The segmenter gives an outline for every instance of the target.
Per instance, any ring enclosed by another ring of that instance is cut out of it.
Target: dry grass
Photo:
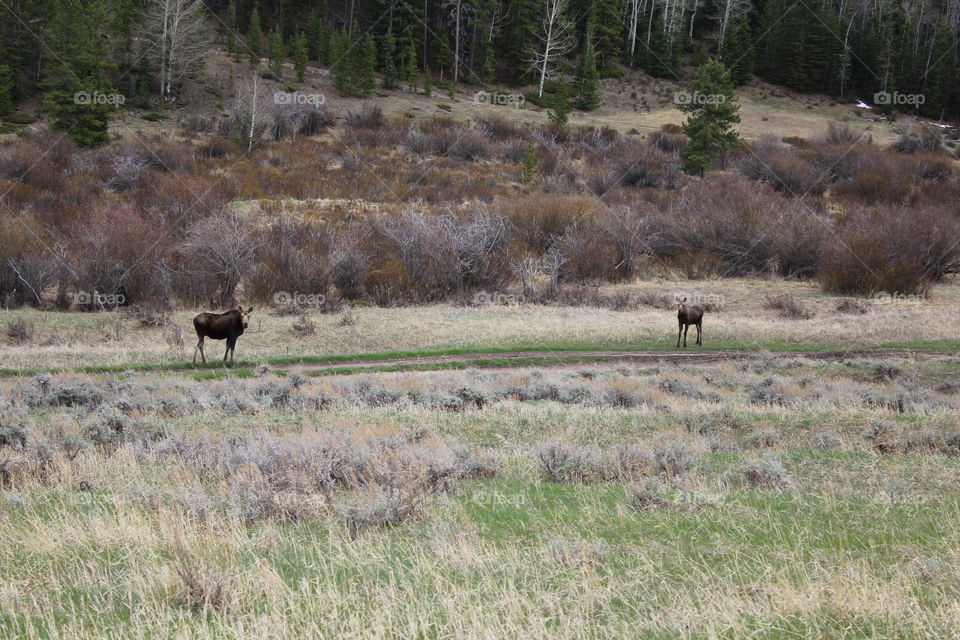
[[[914,444],[951,432],[955,412],[932,387],[956,370],[956,358],[895,363],[927,398],[902,414],[867,402],[863,394],[890,392],[895,383],[871,377],[879,361],[850,360],[832,363],[773,357],[678,370],[615,368],[378,374],[339,379],[193,381],[132,376],[119,380],[64,375],[0,383],[0,419],[8,425],[16,411],[25,422],[26,445],[0,444],[0,465],[17,471],[0,491],[0,602],[9,614],[0,621],[1,637],[320,637],[333,623],[342,637],[449,635],[467,638],[585,638],[777,634],[788,628],[803,636],[854,638],[869,630],[884,637],[943,638],[959,622],[953,602],[959,515],[955,453],[917,446],[882,453],[861,434],[874,418]],[[104,413],[94,405],[51,408],[45,403],[87,385],[90,402],[126,408],[122,442],[90,445],[68,457],[61,437]],[[558,483],[542,478],[540,440],[574,453],[594,481]],[[464,388],[487,400],[462,412],[422,403],[381,404],[373,400],[398,391],[410,399]],[[776,409],[749,404],[747,386],[772,375],[793,401]],[[575,388],[601,399],[613,390],[648,399],[635,407],[567,400]],[[658,390],[665,376],[716,393],[714,399]],[[763,459],[746,452],[752,433],[779,432]],[[834,441],[829,449],[810,446],[822,429],[809,425],[829,425]],[[332,404],[306,412],[301,403],[324,393]],[[503,460],[495,470],[483,458],[487,452]],[[672,461],[689,459],[676,474]]]
[[[300,316],[274,317],[264,309],[254,311],[249,329],[238,341],[237,358],[247,360],[302,354],[348,353],[446,347],[482,347],[539,344],[625,344],[639,342],[669,345],[675,326],[675,312],[643,304],[626,312],[603,308],[523,304],[519,305],[466,307],[445,304],[392,308],[355,307],[341,316],[311,312],[306,317],[316,325],[316,334],[294,338],[291,333]],[[840,313],[836,307],[843,298],[822,294],[814,285],[774,280],[717,280],[693,283],[685,280],[660,279],[637,284],[600,288],[606,294],[626,293],[642,301],[655,292],[670,299],[677,295],[720,301],[718,310],[707,314],[704,323],[705,348],[727,345],[783,345],[835,347],[855,347],[882,343],[944,339],[960,297],[960,286],[954,280],[934,287],[928,300],[891,298],[861,301],[869,314]],[[34,326],[35,340],[24,345],[4,347],[4,366],[22,368],[141,362],[170,362],[188,360],[195,340],[191,321],[197,310],[173,313],[168,328],[143,328],[115,313],[59,313],[22,309],[0,312],[0,327],[21,318]],[[771,322],[771,313],[764,308],[767,298],[788,294],[816,316],[805,321]],[[184,350],[176,340],[168,343],[170,328],[182,328]]]

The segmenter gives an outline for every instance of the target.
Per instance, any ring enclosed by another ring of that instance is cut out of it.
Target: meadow
[[[12,638],[274,638],[313,637],[477,638],[948,637],[960,622],[956,549],[960,530],[960,439],[957,355],[945,350],[901,357],[840,357],[824,360],[771,353],[695,366],[598,364],[534,368],[316,376],[309,370],[260,368],[253,376],[202,380],[166,373],[39,373],[0,380],[0,636]],[[470,328],[497,327],[494,310],[458,309]],[[537,317],[563,313],[568,328],[584,309],[513,309]],[[432,331],[453,311],[425,311]],[[98,314],[71,314],[85,322]]]

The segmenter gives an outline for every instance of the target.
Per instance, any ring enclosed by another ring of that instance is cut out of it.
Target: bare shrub
[[[334,125],[335,119],[326,104],[306,104],[294,101],[288,104],[274,104],[271,114],[272,121],[269,132],[270,137],[275,140],[279,140],[301,136],[313,136],[321,133]]]
[[[870,306],[866,303],[860,300],[853,298],[844,298],[837,302],[836,308],[837,312],[842,313],[856,315],[862,315],[867,314],[870,310]]]
[[[891,148],[898,152],[906,154],[912,154],[916,152],[931,152],[940,150],[943,145],[942,135],[935,127],[921,123],[914,127],[909,128],[902,133],[897,141],[893,144]]]
[[[656,131],[648,135],[648,142],[662,151],[669,153],[677,153],[689,143],[689,138],[684,134],[680,132],[675,132],[664,127],[660,131]]]
[[[249,299],[272,303],[281,297],[291,298],[296,294],[312,297],[318,306],[325,306],[329,292],[333,267],[331,260],[335,245],[335,234],[328,223],[298,220],[290,216],[284,216],[255,230],[255,240],[251,240],[255,250],[255,266],[244,281],[244,292]]]
[[[7,322],[6,335],[8,343],[14,345],[20,345],[32,342],[35,336],[35,328],[33,323],[29,323],[20,317]]]
[[[856,210],[847,215],[835,233],[830,235],[824,250],[819,271],[819,279],[825,290],[842,294],[872,294],[880,292],[925,296],[931,283],[946,274],[960,271],[960,252],[955,244],[947,241],[957,223],[938,210],[922,209],[918,211],[895,208],[882,208],[878,210]]]
[[[181,602],[193,612],[201,612],[212,610],[222,613],[227,611],[230,606],[230,599],[229,582],[221,569],[203,565],[201,561],[183,551],[175,555],[173,567],[175,574],[179,580]]]
[[[903,453],[909,448],[909,444],[901,427],[895,423],[875,418],[863,433],[863,437],[876,451],[886,454],[894,454]]]
[[[864,142],[867,138],[867,133],[856,129],[845,123],[830,121],[828,123],[826,132],[819,138],[820,141],[827,144],[849,147]]]
[[[316,324],[305,315],[301,315],[291,326],[291,332],[295,337],[302,338],[315,335],[316,331]]]
[[[366,104],[357,109],[347,111],[345,115],[345,122],[348,127],[354,129],[374,129],[382,127],[387,123],[381,108],[377,106]]]
[[[484,135],[494,140],[505,141],[518,140],[524,137],[524,132],[522,128],[509,119],[497,116],[479,116],[475,122],[475,128]]]
[[[638,511],[654,511],[666,508],[671,504],[665,496],[665,489],[662,483],[656,478],[646,478],[641,482],[630,487],[628,505],[632,509]]]
[[[793,200],[782,198],[768,189],[760,188],[745,178],[719,174],[709,175],[685,189],[673,203],[668,222],[667,245],[671,254],[706,251],[720,257],[725,265],[723,276],[744,275],[752,273],[773,272],[796,276],[810,275],[815,272],[826,222],[817,219],[818,214]]]
[[[776,142],[769,139],[762,139],[750,146],[750,152],[744,155],[737,168],[741,174],[758,181],[770,183],[778,191],[795,197],[816,196],[822,195],[829,185],[830,176],[800,155],[794,150],[781,147]]]
[[[794,484],[792,477],[779,459],[771,453],[766,453],[760,458],[753,459],[746,462],[740,467],[740,474],[745,485],[750,488],[768,488],[782,490],[791,488]]]
[[[351,538],[355,538],[366,529],[379,528],[398,525],[408,519],[419,516],[422,512],[422,495],[398,488],[376,487],[364,493],[340,500],[334,507],[335,516],[346,528]]]
[[[812,318],[815,314],[807,308],[793,296],[789,294],[782,294],[777,296],[767,297],[763,308],[776,311],[780,317],[797,320],[804,320]]]
[[[254,225],[242,214],[230,211],[224,211],[198,221],[186,229],[185,237],[178,248],[180,258],[176,275],[179,281],[178,290],[182,296],[191,301],[205,303],[216,297],[224,307],[234,302],[237,287],[256,267],[255,258],[259,243]]]
[[[88,297],[76,299],[78,308],[88,310],[103,308],[111,299],[98,297],[93,294],[114,295],[112,307],[124,302],[131,303],[166,297],[168,293],[163,261],[171,244],[165,228],[159,227],[129,205],[97,208],[71,229],[71,267],[72,283],[77,291],[85,292]]]
[[[124,318],[134,321],[140,326],[146,328],[166,327],[170,322],[173,311],[170,305],[166,301],[154,300],[125,306],[122,313]]]

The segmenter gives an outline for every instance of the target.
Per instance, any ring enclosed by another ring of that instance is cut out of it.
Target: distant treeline
[[[557,90],[559,78],[579,82],[584,70],[576,67],[586,57],[602,76],[619,74],[622,65],[642,68],[655,76],[680,79],[686,63],[699,64],[711,56],[723,59],[738,84],[753,74],[803,92],[820,92],[872,101],[888,111],[917,112],[933,118],[959,119],[957,38],[960,25],[960,1],[787,0],[255,0],[14,0],[0,4],[0,117],[10,115],[24,99],[40,94],[57,122],[83,144],[103,143],[112,94],[123,94],[126,104],[155,103],[159,95],[173,100],[182,81],[199,64],[212,40],[228,46],[238,59],[267,60],[275,70],[288,57],[299,67],[309,63],[339,66],[339,87],[349,92],[371,92],[370,69],[376,69],[388,89],[415,83],[429,71],[430,82],[538,84],[546,78],[546,94]],[[96,97],[77,105],[77,93]]]

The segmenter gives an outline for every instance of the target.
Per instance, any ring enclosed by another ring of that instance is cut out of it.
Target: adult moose
[[[687,305],[685,297],[678,305],[678,320],[679,328],[678,333],[677,348],[680,348],[680,338],[682,333],[683,341],[683,347],[686,348],[687,344],[687,332],[690,325],[695,325],[697,330],[696,345],[702,346],[702,320],[705,309],[702,305]]]
[[[223,362],[227,362],[228,354],[232,363],[235,350],[235,345],[238,337],[243,334],[248,325],[250,316],[253,310],[252,306],[245,311],[241,305],[224,313],[200,313],[194,318],[193,322],[198,338],[193,357],[194,365],[198,349],[205,364],[206,362],[203,347],[205,337],[217,340],[226,340],[226,349]]]

